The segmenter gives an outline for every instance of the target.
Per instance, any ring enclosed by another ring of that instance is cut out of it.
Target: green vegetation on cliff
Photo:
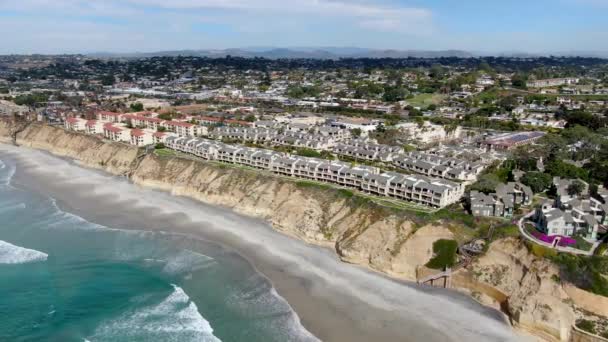
[[[454,240],[450,240],[442,239],[434,242],[433,247],[434,257],[425,265],[428,267],[434,269],[443,269],[447,267],[451,267],[455,265],[456,261],[456,253],[458,249],[458,243]]]

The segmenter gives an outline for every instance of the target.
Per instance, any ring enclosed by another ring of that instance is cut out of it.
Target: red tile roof
[[[67,122],[73,124],[77,123],[79,120],[76,118],[71,117],[71,118],[66,119]]]
[[[193,127],[194,125],[190,123],[184,122],[173,121],[169,121],[165,123],[168,125],[178,126],[185,127]]]
[[[145,132],[139,129],[134,129],[130,131],[132,137],[133,136],[138,136],[136,137],[144,136],[145,134]]]
[[[106,111],[99,111],[101,112],[97,112],[100,114],[110,116],[118,116],[123,114],[119,113],[118,113]]]
[[[159,123],[164,121],[164,120],[156,118],[153,118],[141,116],[132,116],[131,119],[136,120],[138,120],[146,122],[154,122]]]
[[[85,125],[90,127],[91,126],[95,126],[97,122],[96,120],[88,120],[85,124]]]
[[[140,112],[137,112],[131,113],[135,116],[149,116],[153,114],[153,112],[149,111],[144,111]]]
[[[123,132],[122,131],[122,129],[118,127],[111,126],[107,126],[103,128],[105,129],[112,132],[117,133]]]
[[[155,137],[159,137],[158,138],[162,137],[166,135],[166,133],[162,132],[156,132],[152,135]]]

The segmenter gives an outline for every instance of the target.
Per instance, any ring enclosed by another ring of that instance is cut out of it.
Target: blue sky
[[[112,0],[96,1],[74,0],[0,0],[0,32],[2,36],[0,54],[12,53],[115,52],[155,51],[179,49],[215,49],[260,46],[292,47],[311,46],[350,46],[387,49],[457,49],[485,52],[533,52],[608,51],[608,0],[339,0]]]

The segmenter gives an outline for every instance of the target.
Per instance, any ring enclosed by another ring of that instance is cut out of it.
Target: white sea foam
[[[182,250],[169,258],[162,271],[173,276],[179,274],[186,272],[190,272],[210,267],[218,263],[212,258],[203,254],[187,250]]]
[[[20,247],[4,241],[0,240],[0,264],[20,264],[43,261],[47,260],[48,255],[45,253],[36,250]]]
[[[89,339],[96,341],[113,341],[117,339],[124,340],[155,340],[187,342],[187,341],[220,342],[218,338],[213,335],[213,330],[210,324],[198,311],[197,307],[180,287],[173,285],[174,291],[160,303],[141,308],[134,312],[129,312],[111,321],[101,324]]]
[[[257,274],[255,274],[238,284],[231,294],[226,300],[226,304],[232,309],[240,312],[250,317],[254,324],[258,324],[260,329],[270,325],[276,329],[275,336],[278,340],[308,342],[316,342],[321,341],[305,329],[302,325],[298,316],[284,298],[280,296],[265,278]]]
[[[17,210],[23,210],[26,208],[26,204],[24,203],[19,203],[17,204],[9,204],[1,206],[0,207],[0,213],[5,213]]]
[[[489,316],[470,301],[463,301],[461,297],[438,295],[392,281],[371,272],[340,262],[334,253],[328,250],[311,246],[275,232],[266,224],[236,215],[226,210],[200,205],[163,193],[133,186],[124,180],[83,169],[63,160],[38,151],[19,149],[18,157],[23,159],[38,172],[60,184],[75,184],[74,179],[78,180],[79,184],[86,184],[92,195],[100,194],[113,196],[118,201],[129,203],[134,207],[155,208],[156,212],[168,214],[185,214],[209,233],[235,235],[260,255],[281,264],[290,271],[310,280],[313,293],[327,293],[327,289],[338,290],[385,312],[393,312],[406,331],[433,333],[436,340],[503,340],[518,340],[507,325]],[[354,320],[368,321],[376,318],[353,310],[348,312]],[[1,145],[0,151],[14,151],[12,146]]]
[[[16,168],[6,164],[4,161],[0,160],[0,171],[2,174],[0,180],[3,184],[3,185],[11,187],[10,186],[10,184],[16,170]]]

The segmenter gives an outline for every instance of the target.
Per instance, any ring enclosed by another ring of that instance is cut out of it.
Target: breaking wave
[[[1,240],[0,241],[0,264],[21,264],[33,262],[46,261],[48,256],[47,254],[36,250],[20,247]]]
[[[134,312],[129,312],[98,327],[94,335],[88,338],[93,341],[140,341],[154,340],[187,342],[188,341],[217,342],[222,341],[213,335],[213,330],[208,321],[199,313],[196,305],[180,287],[173,285],[173,292],[160,303],[142,308]]]

